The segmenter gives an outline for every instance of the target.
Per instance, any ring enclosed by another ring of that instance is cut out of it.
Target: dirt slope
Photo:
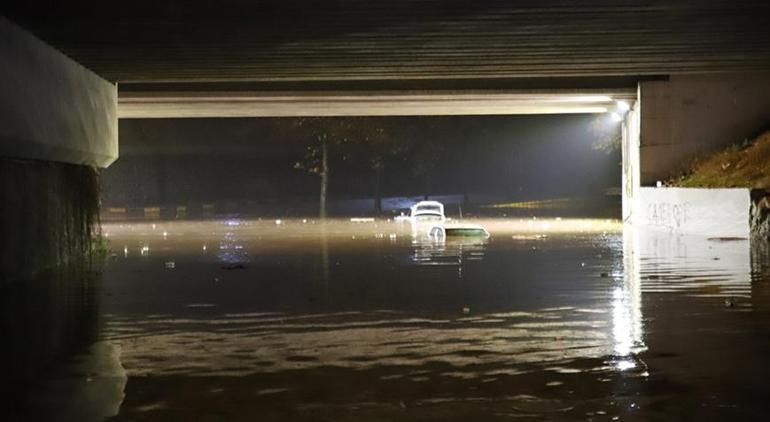
[[[734,145],[724,150],[694,161],[688,173],[681,177],[670,180],[669,184],[674,186],[689,187],[745,187],[770,189],[770,131],[767,131],[749,143],[741,145]]]

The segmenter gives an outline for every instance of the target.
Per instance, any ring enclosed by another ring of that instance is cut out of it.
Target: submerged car
[[[485,239],[490,237],[489,232],[483,227],[479,225],[466,223],[456,223],[454,224],[435,226],[429,231],[429,236],[434,239],[461,238],[476,238]]]

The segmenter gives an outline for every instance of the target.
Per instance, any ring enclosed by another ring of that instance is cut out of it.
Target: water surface
[[[103,226],[114,252],[93,290],[97,305],[83,320],[95,327],[64,360],[56,360],[42,382],[47,386],[25,396],[40,411],[50,407],[59,418],[137,420],[678,420],[764,419],[764,400],[768,395],[766,357],[770,355],[766,248],[750,247],[749,242],[685,237],[634,231],[612,220],[504,219],[478,221],[492,233],[490,239],[429,239],[424,228],[386,221],[371,222],[231,219],[193,222],[113,223]],[[52,384],[69,393],[65,412]]]

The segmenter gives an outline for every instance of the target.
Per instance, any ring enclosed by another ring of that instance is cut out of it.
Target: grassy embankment
[[[668,185],[683,187],[744,187],[764,189],[770,189],[770,130],[751,141],[731,146],[726,149],[693,161],[689,168],[682,176],[674,178],[668,181]]]

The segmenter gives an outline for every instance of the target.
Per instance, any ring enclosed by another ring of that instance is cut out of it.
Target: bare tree
[[[302,160],[295,163],[294,167],[310,174],[318,175],[320,179],[319,208],[319,217],[323,219],[327,218],[327,203],[330,172],[330,155],[337,153],[350,143],[353,127],[349,119],[335,118],[304,118],[297,120],[297,126],[305,131],[305,135],[309,140],[305,154]]]

